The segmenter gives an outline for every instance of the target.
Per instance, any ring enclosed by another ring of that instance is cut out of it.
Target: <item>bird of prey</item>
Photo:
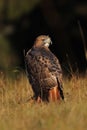
[[[63,88],[62,83],[62,70],[59,61],[55,55],[50,51],[49,47],[52,43],[51,38],[49,36],[45,35],[41,35],[37,37],[31,49],[27,52],[25,56],[25,60],[26,70],[28,78],[33,90],[35,99],[38,102],[45,101],[49,102],[50,101],[55,101],[63,99],[64,100]]]

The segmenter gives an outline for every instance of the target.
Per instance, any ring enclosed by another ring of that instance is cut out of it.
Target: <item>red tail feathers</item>
[[[58,89],[58,87],[55,87],[50,90],[49,91],[49,101],[55,101],[60,100],[60,93]]]

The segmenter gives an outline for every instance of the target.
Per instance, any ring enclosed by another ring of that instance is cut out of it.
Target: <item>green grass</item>
[[[70,80],[66,78],[65,80],[64,78],[64,88],[65,102],[58,102],[52,103],[52,102],[47,104],[45,103],[41,103],[39,104],[30,102],[26,102],[27,99],[32,96],[33,93],[31,88],[28,82],[27,77],[23,74],[19,75],[12,79],[3,75],[5,74],[1,73],[0,80],[0,130],[86,130],[87,128],[87,77],[80,77],[76,78],[74,75]]]

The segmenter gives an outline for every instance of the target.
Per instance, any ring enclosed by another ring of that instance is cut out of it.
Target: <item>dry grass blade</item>
[[[0,76],[0,129],[3,130],[20,130],[18,129],[25,130],[49,130],[47,129],[54,130],[52,129],[59,130],[57,129],[64,130],[62,129],[69,130],[86,130],[87,128],[87,90],[87,75],[85,78],[81,77],[76,78],[78,77],[73,76],[73,78],[69,80],[69,79],[64,80],[64,86],[65,102],[57,103],[59,102],[45,104],[45,103],[38,104],[29,102],[30,101],[24,102],[27,98],[31,97],[33,93],[29,84],[27,78],[24,74],[21,74],[15,79],[14,80],[10,78],[2,76]],[[20,105],[19,103],[20,101]]]

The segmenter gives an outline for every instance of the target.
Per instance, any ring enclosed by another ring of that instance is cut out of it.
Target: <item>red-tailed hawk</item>
[[[32,48],[26,53],[25,57],[25,61],[27,73],[29,80],[29,81],[32,86],[32,87],[34,94],[35,100],[37,100],[37,102],[44,101],[55,101],[61,99],[59,98],[64,99],[62,84],[62,72],[60,64],[56,56],[50,51],[49,46],[52,42],[50,37],[45,35],[42,35],[37,37]]]

